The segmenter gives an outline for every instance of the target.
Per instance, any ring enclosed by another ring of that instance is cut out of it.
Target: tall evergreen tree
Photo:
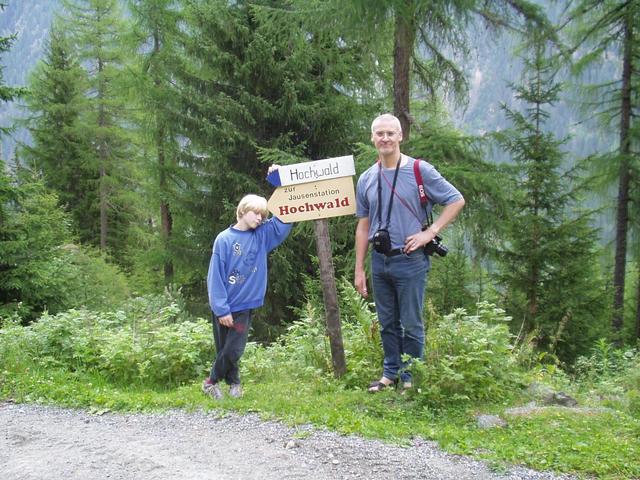
[[[85,93],[87,109],[82,118],[85,136],[91,147],[93,162],[91,166],[97,173],[97,197],[99,216],[99,229],[94,238],[102,251],[108,251],[122,262],[131,225],[136,221],[135,196],[130,194],[136,190],[136,171],[131,161],[134,156],[130,149],[130,142],[124,127],[128,112],[120,91],[125,54],[123,46],[124,20],[117,0],[63,0],[67,14],[62,20],[64,26],[81,62],[87,73],[88,87]]]
[[[182,216],[175,219],[176,235],[190,236],[194,264],[206,262],[214,234],[233,221],[235,204],[242,195],[250,191],[266,194],[271,190],[264,181],[267,165],[263,160],[316,159],[345,154],[349,151],[351,142],[369,128],[361,120],[364,106],[348,93],[358,90],[371,73],[357,59],[367,51],[342,44],[331,29],[304,29],[298,20],[291,19],[285,24],[271,21],[265,10],[247,2],[230,3],[219,0],[187,2],[183,43],[185,55],[175,74],[182,104],[179,122],[187,139],[181,159],[183,182],[190,187],[181,191]],[[272,258],[273,283],[270,287],[269,305],[259,313],[273,324],[289,316],[287,306],[297,304],[301,299],[301,290],[291,286],[301,285],[301,275],[305,269],[310,273],[308,241],[297,239],[295,232],[283,247]],[[286,2],[266,1],[263,6],[282,7]],[[202,291],[203,271],[199,269],[197,289]],[[305,265],[304,269],[292,268],[294,264]]]
[[[31,167],[42,173],[46,185],[55,191],[61,203],[71,214],[76,224],[80,240],[91,241],[97,226],[95,219],[98,213],[95,188],[98,178],[97,173],[93,167],[90,147],[85,138],[86,133],[83,126],[83,114],[86,110],[86,76],[70,46],[63,29],[54,24],[50,32],[43,59],[31,74],[26,102],[30,115],[26,122],[32,138],[32,145],[24,145],[24,152]]]
[[[22,87],[10,87],[4,84],[3,73],[3,68],[0,63],[0,102],[9,102],[22,95],[26,92]],[[9,50],[15,37],[15,35],[4,37],[0,37],[0,59],[3,53]],[[0,135],[5,134],[9,131],[9,128],[0,126]],[[6,7],[6,3],[0,3],[0,13],[2,13]]]
[[[355,0],[348,2],[337,0],[301,0],[296,3],[298,10],[307,20],[317,24],[339,24],[345,38],[358,38],[370,43],[381,67],[392,63],[392,93],[394,114],[400,119],[405,141],[410,138],[411,126],[414,121],[411,114],[411,99],[422,97],[411,86],[414,78],[427,95],[427,99],[438,102],[437,94],[454,94],[462,101],[466,95],[467,89],[465,74],[457,63],[457,58],[463,57],[468,52],[467,28],[473,21],[480,19],[493,28],[508,26],[514,28],[524,20],[535,22],[539,28],[551,35],[551,30],[540,6],[528,0],[512,0],[488,2],[473,0],[451,0],[435,2],[428,0],[388,0],[377,2],[374,9],[369,0]]]
[[[31,320],[44,310],[56,311],[66,300],[64,280],[58,273],[66,267],[59,253],[59,247],[70,239],[69,223],[65,213],[58,208],[57,197],[46,190],[42,182],[26,175],[21,178],[8,176],[4,171],[4,164],[0,161],[0,230],[0,316],[16,312],[23,320]]]
[[[172,202],[175,197],[178,145],[174,113],[177,109],[175,91],[172,81],[172,67],[177,53],[176,32],[180,12],[176,0],[130,0],[129,4],[133,22],[135,43],[133,49],[140,52],[139,66],[135,71],[134,102],[141,105],[135,118],[143,137],[146,154],[151,160],[148,167],[149,177],[155,179],[155,184],[149,186],[148,190],[159,211],[161,243],[160,259],[162,263],[165,284],[169,284],[173,281],[174,269],[172,241],[173,231],[173,209]]]
[[[640,0],[579,0],[569,12],[569,18],[576,27],[573,32],[571,52],[576,60],[575,67],[577,74],[596,64],[613,53],[620,59],[620,78],[593,86],[594,94],[599,100],[590,103],[589,113],[596,111],[607,127],[614,126],[620,136],[617,152],[601,158],[617,169],[616,227],[615,232],[615,259],[613,279],[614,298],[613,303],[612,330],[619,335],[623,327],[626,267],[628,258],[629,208],[632,183],[637,183],[637,178],[632,172],[639,169],[638,151],[632,149],[632,132],[634,128],[634,120],[638,115],[638,103],[640,83],[638,60],[640,56]]]
[[[505,223],[504,238],[497,257],[501,270],[500,279],[506,287],[509,307],[518,326],[523,332],[536,331],[542,348],[558,352],[562,360],[572,360],[577,354],[586,352],[594,338],[603,333],[598,324],[604,311],[602,284],[598,282],[597,259],[595,248],[596,233],[589,225],[589,214],[576,208],[577,192],[570,184],[571,172],[563,172],[560,165],[564,156],[561,149],[566,139],[556,140],[552,132],[545,132],[545,124],[549,115],[547,109],[557,101],[561,86],[554,81],[547,42],[538,32],[532,31],[528,57],[524,58],[526,78],[523,85],[513,86],[516,98],[522,102],[522,113],[503,106],[508,118],[513,122],[513,129],[497,135],[499,142],[511,155],[517,166],[514,189],[513,209]]]

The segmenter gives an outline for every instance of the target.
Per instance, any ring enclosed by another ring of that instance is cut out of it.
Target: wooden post
[[[340,315],[332,256],[331,245],[329,236],[328,223],[326,219],[314,220],[314,230],[316,238],[317,255],[319,260],[320,274],[326,317],[326,327],[329,338],[332,357],[332,361],[335,377],[339,378],[346,373],[346,366],[341,329]]]

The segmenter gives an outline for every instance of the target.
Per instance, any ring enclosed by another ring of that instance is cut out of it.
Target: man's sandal
[[[393,386],[397,386],[397,380],[393,380],[391,384],[386,384],[379,380],[378,380],[371,382],[368,387],[368,392],[371,393],[376,393],[380,392],[386,388],[389,387]]]

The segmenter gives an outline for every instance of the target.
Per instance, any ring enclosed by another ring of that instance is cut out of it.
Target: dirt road
[[[309,427],[289,428],[277,422],[266,422],[255,416],[222,415],[214,413],[172,411],[160,414],[117,414],[4,403],[0,405],[0,479],[5,480],[71,480],[103,479],[167,480],[314,479],[439,479],[443,480],[490,479],[551,479],[570,478],[516,468],[503,475],[492,472],[484,464],[462,457],[451,456],[442,452],[432,442],[416,441],[412,446],[405,448],[354,437],[347,437]]]

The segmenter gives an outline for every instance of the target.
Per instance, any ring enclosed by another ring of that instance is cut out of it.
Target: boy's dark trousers
[[[212,319],[214,339],[217,353],[211,369],[210,378],[213,383],[217,383],[223,381],[230,385],[240,383],[239,366],[239,361],[244,351],[247,342],[249,329],[251,322],[251,309],[238,312],[232,312],[233,322],[233,327],[228,327],[221,325],[217,317],[212,313]]]

